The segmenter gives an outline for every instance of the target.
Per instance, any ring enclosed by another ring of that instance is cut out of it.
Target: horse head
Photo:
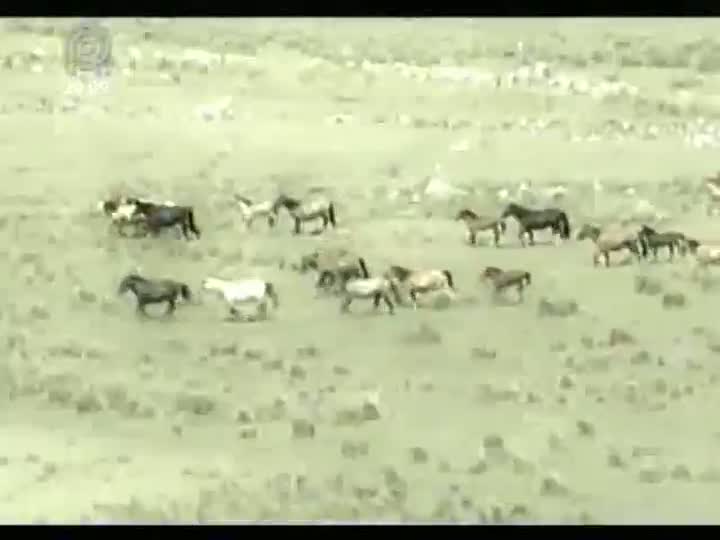
[[[587,238],[590,238],[594,240],[598,238],[600,233],[600,228],[594,225],[586,224],[577,232],[576,238],[579,242]]]
[[[401,266],[394,265],[390,267],[388,272],[391,276],[401,282],[403,282],[408,279],[411,274],[412,274],[412,270]]]
[[[300,202],[295,199],[283,194],[280,194],[273,204],[273,210],[276,214],[280,208],[284,206],[287,210],[291,211],[300,206]]]
[[[127,275],[122,279],[118,288],[118,294],[121,295],[127,291],[132,289],[135,284],[145,280],[138,274],[132,273]]]
[[[516,217],[522,215],[526,213],[526,209],[516,203],[510,202],[505,208],[500,217],[502,220],[510,216]]]
[[[479,217],[472,210],[468,209],[461,209],[457,214],[454,220],[473,219]]]
[[[657,231],[650,227],[644,224],[643,224],[640,229],[640,233],[638,234],[645,235],[656,235]]]
[[[484,269],[482,276],[484,278],[489,278],[491,279],[503,273],[502,269],[493,266],[489,266]]]

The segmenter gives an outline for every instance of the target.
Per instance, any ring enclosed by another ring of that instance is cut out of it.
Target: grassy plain
[[[568,185],[567,207],[576,230],[583,220],[621,216],[632,204],[620,188],[629,187],[671,215],[669,226],[706,238],[719,238],[717,221],[704,216],[699,178],[717,171],[717,150],[688,148],[677,135],[570,143],[567,134],[582,133],[611,119],[655,126],[718,117],[720,54],[716,20],[475,20],[182,20],[152,23],[128,19],[109,21],[118,55],[132,45],[142,48],[145,58],[132,78],[114,70],[108,95],[85,98],[76,112],[37,110],[40,98],[59,106],[69,81],[58,60],[47,59],[43,74],[20,68],[3,71],[1,154],[5,182],[0,203],[4,300],[0,318],[5,352],[1,364],[0,518],[17,521],[311,519],[459,520],[493,522],[717,522],[720,428],[713,415],[718,399],[720,333],[714,327],[717,285],[690,280],[687,261],[593,269],[589,244],[519,248],[512,224],[503,249],[465,246],[462,227],[450,219],[462,204],[490,212],[501,209],[492,190],[525,182]],[[392,263],[452,269],[462,298],[447,309],[399,310],[395,318],[374,314],[358,301],[351,316],[340,317],[337,300],[315,298],[311,278],[290,272],[289,263],[320,244],[346,245],[364,253],[372,272]],[[498,72],[516,67],[516,42],[561,70],[619,78],[637,85],[644,100],[554,96],[534,91],[405,79],[397,75],[368,76],[346,62],[374,61],[460,64]],[[180,309],[172,320],[138,321],[131,301],[113,293],[121,276],[139,265],[145,274],[183,279],[197,289],[204,275],[265,277],[277,284],[283,304],[273,320],[256,324],[222,323],[225,307],[210,297]],[[129,240],[111,236],[102,217],[91,214],[96,200],[119,188],[194,204],[204,238],[188,244],[172,238]],[[232,193],[267,199],[282,190],[301,195],[318,185],[336,198],[341,230],[319,237],[292,238],[287,218],[274,230],[243,230]],[[193,47],[252,56],[256,60],[200,73],[182,70],[179,84],[161,77],[151,53]],[[477,276],[489,264],[530,269],[535,280],[522,306],[495,306]],[[8,21],[0,39],[5,51],[60,50],[62,20]],[[439,163],[450,182],[469,191],[462,200],[409,202]],[[235,120],[205,122],[192,115],[193,106],[231,94]],[[663,309],[659,295],[637,294],[636,277],[656,280],[665,291],[685,294],[685,308]],[[491,127],[521,117],[561,120],[564,127],[532,135],[523,129]],[[538,317],[542,298],[576,300],[581,312],[571,317]],[[679,82],[701,78],[692,98],[675,107]],[[461,130],[429,125],[444,120],[472,122]],[[352,119],[338,126],[324,120],[337,113]],[[393,120],[402,114],[425,122],[404,125]],[[631,343],[617,344],[618,328],[632,336]],[[449,151],[460,139],[469,143],[466,152]],[[607,186],[602,195],[594,196],[594,180]],[[331,63],[310,66],[318,56]]]

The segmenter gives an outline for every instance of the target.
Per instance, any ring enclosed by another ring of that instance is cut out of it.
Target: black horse
[[[527,233],[531,245],[535,245],[533,231],[541,230],[551,228],[553,235],[559,235],[559,237],[565,240],[569,239],[571,234],[571,230],[569,221],[566,212],[559,208],[529,209],[515,203],[509,203],[501,215],[501,220],[510,216],[514,217],[519,226],[519,238],[523,247],[526,246],[524,237]]]
[[[643,245],[643,251],[646,258],[650,250],[657,261],[658,250],[662,247],[667,247],[669,254],[669,260],[673,260],[675,249],[682,255],[686,254],[690,246],[688,240],[684,234],[676,231],[669,231],[660,233],[646,225],[642,225],[638,237]]]
[[[156,235],[163,229],[171,227],[180,226],[182,233],[186,240],[190,240],[190,231],[199,240],[201,233],[195,222],[194,211],[191,206],[169,205],[135,199],[128,201],[136,206],[135,214],[140,217],[142,222],[151,234]]]
[[[283,194],[281,194],[275,201],[273,205],[273,211],[277,214],[280,208],[285,208],[295,223],[293,232],[298,235],[301,231],[301,223],[318,219],[322,219],[322,231],[327,229],[328,224],[332,224],[333,228],[337,227],[334,203],[322,196],[304,203],[300,201]]]
[[[167,309],[165,315],[169,317],[175,310],[178,296],[182,296],[186,300],[190,300],[191,296],[190,288],[186,284],[168,279],[154,280],[144,278],[137,274],[129,274],[123,278],[118,289],[118,294],[121,295],[129,291],[133,292],[137,301],[137,310],[139,314],[147,315],[145,309],[146,305],[167,302]]]

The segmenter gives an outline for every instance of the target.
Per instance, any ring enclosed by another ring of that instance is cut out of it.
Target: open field
[[[110,20],[115,61],[106,92],[72,97],[60,55],[68,20],[5,21],[0,38],[4,51],[0,154],[6,184],[0,200],[0,259],[6,267],[0,315],[4,352],[1,366],[0,518],[21,521],[137,520],[160,521],[295,519],[517,522],[719,522],[716,494],[720,480],[720,426],[709,412],[720,406],[720,330],[715,319],[720,282],[711,275],[692,280],[689,258],[645,262],[594,268],[591,245],[573,240],[555,247],[540,233],[538,246],[521,249],[512,219],[501,248],[467,246],[462,225],[451,219],[462,206],[492,214],[502,210],[497,190],[506,189],[530,206],[555,204],[544,196],[547,186],[566,186],[563,202],[576,232],[582,223],[633,218],[707,240],[720,239],[719,218],[707,215],[701,179],[719,170],[715,135],[720,133],[720,45],[717,20],[473,20]],[[300,256],[322,245],[344,246],[362,253],[374,273],[392,264],[452,270],[460,297],[445,309],[398,309],[396,317],[372,313],[370,302],[354,302],[352,315],[340,315],[338,298],[316,298],[312,278],[289,269]],[[204,238],[186,243],[169,234],[156,239],[120,239],[94,210],[96,201],[119,190],[192,204]],[[232,195],[267,200],[282,191],[301,197],[320,187],[336,201],[339,227],[320,236],[293,237],[285,214],[273,231],[260,222],[245,231]],[[279,290],[282,306],[270,321],[245,324],[223,322],[226,306],[198,288],[207,275],[268,278]],[[187,281],[195,290],[199,305],[180,305],[173,319],[139,320],[132,299],[115,295],[120,278],[138,266],[144,274]],[[534,278],[522,305],[496,305],[478,275],[487,265],[530,269]],[[506,75],[520,66],[521,54],[561,75],[507,84]],[[579,311],[567,316],[540,316],[542,302],[576,301]],[[477,70],[452,81],[426,69],[439,63]],[[191,47],[224,54],[222,65],[181,55]],[[233,110],[197,114],[197,106],[214,102],[231,95]],[[683,295],[684,306],[663,306],[664,294]],[[634,90],[612,91],[603,83],[620,81]]]

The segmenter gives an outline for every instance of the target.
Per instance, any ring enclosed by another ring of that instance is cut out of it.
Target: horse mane
[[[641,227],[641,232],[652,235],[656,235],[657,231],[654,229],[645,224],[644,223]]]
[[[248,198],[237,194],[234,196],[236,200],[243,203],[249,206],[253,205],[253,201]]]
[[[294,208],[301,205],[299,200],[288,196],[282,193],[275,201],[275,206],[284,206],[287,208]]]
[[[487,266],[484,271],[485,275],[494,274],[500,274],[504,272],[501,268],[493,266]]]
[[[396,265],[392,265],[390,268],[390,272],[395,275],[402,281],[408,278],[413,272],[408,268]]]
[[[478,218],[479,216],[472,210],[467,208],[463,208],[457,214],[458,218],[463,216],[467,216],[473,218]]]

